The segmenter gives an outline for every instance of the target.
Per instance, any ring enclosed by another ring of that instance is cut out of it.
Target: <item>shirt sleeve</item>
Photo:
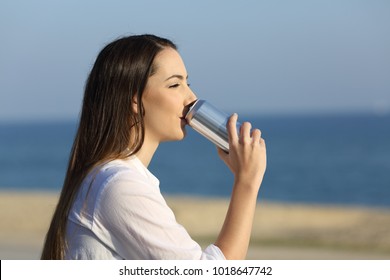
[[[224,255],[218,247],[214,245],[210,245],[203,252],[199,245],[191,238],[183,226],[177,223],[174,214],[166,203],[160,192],[159,188],[150,184],[142,178],[122,174],[111,179],[102,191],[95,206],[92,229],[95,234],[109,247],[125,259],[200,259],[204,260],[221,259],[225,259]]]

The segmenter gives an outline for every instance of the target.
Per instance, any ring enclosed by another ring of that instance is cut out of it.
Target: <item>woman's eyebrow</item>
[[[176,75],[173,75],[167,78],[165,81],[167,81],[173,78],[177,78],[181,80],[184,80],[184,76],[178,74],[174,74]],[[185,79],[188,80],[188,74]]]

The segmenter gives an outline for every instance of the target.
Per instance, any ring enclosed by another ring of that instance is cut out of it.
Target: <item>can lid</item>
[[[196,113],[200,107],[205,101],[203,100],[198,99],[196,100],[187,106],[190,106],[189,110],[186,114],[185,119],[188,121],[186,122],[190,122],[190,121]]]

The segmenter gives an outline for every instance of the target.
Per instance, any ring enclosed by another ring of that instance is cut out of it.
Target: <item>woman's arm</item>
[[[245,259],[249,244],[258,192],[263,178],[266,167],[266,148],[264,140],[262,139],[260,130],[254,129],[251,133],[251,124],[246,122],[242,124],[239,137],[236,129],[237,116],[235,113],[229,120],[227,127],[229,135],[229,153],[225,153],[222,149],[218,149],[218,153],[221,158],[230,169],[234,175],[234,182],[232,194],[226,218],[215,245],[219,247],[227,259]]]

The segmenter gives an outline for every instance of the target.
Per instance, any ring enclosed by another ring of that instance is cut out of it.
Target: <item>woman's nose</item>
[[[186,105],[191,103],[198,99],[194,92],[189,88],[189,93],[186,99]]]

